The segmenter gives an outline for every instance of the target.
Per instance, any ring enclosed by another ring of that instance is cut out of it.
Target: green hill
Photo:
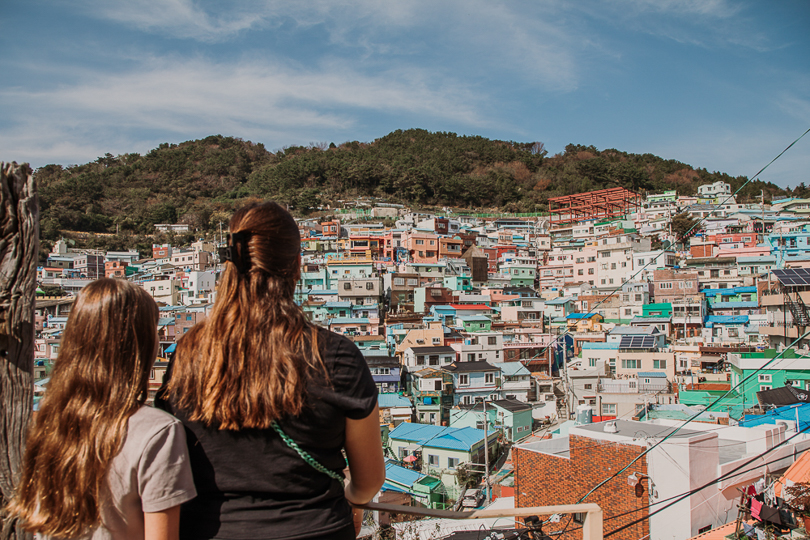
[[[102,157],[91,163],[69,167],[49,164],[36,172],[41,198],[42,238],[52,239],[67,231],[138,234],[152,234],[155,223],[188,223],[199,230],[214,230],[233,210],[251,198],[275,199],[303,215],[319,205],[335,205],[338,200],[364,196],[384,197],[387,201],[415,205],[444,205],[518,212],[545,211],[549,197],[619,186],[643,192],[675,189],[681,194],[695,194],[698,185],[723,180],[736,189],[746,180],[646,154],[636,155],[611,149],[600,151],[591,146],[570,145],[559,155],[548,157],[541,143],[499,141],[478,137],[415,129],[393,132],[370,143],[355,142],[305,147],[289,147],[274,153],[266,150],[263,145],[219,135],[179,144],[163,144],[145,155],[133,154]],[[740,200],[752,199],[764,189],[768,198],[789,193],[772,184],[755,181],[740,192]]]

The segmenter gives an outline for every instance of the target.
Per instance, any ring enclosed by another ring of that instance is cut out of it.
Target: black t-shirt
[[[198,496],[181,507],[181,539],[219,538],[232,540],[320,538],[351,525],[351,512],[340,482],[315,469],[286,444],[273,429],[222,430],[189,421],[184,412],[165,402],[159,402],[159,406],[176,416],[185,424],[192,468]],[[345,419],[363,419],[372,412],[377,402],[377,389],[362,354],[349,339],[319,328],[319,348],[330,379],[330,385],[314,382],[308,388],[307,406],[299,416],[279,421],[280,426],[289,437],[326,468],[342,473],[346,463],[341,452],[345,439]]]

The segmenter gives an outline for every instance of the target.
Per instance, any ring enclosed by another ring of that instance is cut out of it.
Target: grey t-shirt
[[[143,406],[129,418],[127,432],[121,451],[112,461],[107,484],[108,490],[101,499],[101,524],[90,537],[94,540],[123,539],[144,539],[144,512],[159,512],[179,505],[194,498],[196,493],[189,461],[184,426],[168,413],[151,407]]]

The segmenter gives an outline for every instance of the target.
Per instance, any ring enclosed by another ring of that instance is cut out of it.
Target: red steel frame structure
[[[551,214],[551,223],[552,227],[556,225],[572,224],[582,221],[617,217],[625,215],[631,210],[641,205],[642,199],[640,194],[624,188],[612,188],[608,189],[589,192],[574,195],[549,198],[549,210]]]

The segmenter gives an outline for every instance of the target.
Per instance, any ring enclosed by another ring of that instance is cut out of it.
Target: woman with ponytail
[[[99,279],[83,289],[74,304],[62,336],[60,349],[46,394],[28,434],[20,481],[15,495],[7,509],[9,516],[18,518],[25,529],[48,537],[107,539],[175,539],[178,535],[180,504],[195,497],[183,426],[167,413],[144,405],[147,396],[149,376],[156,356],[158,309],[153,299],[142,289],[123,280]]]
[[[161,394],[161,405],[185,423],[198,498],[183,506],[181,514],[181,537],[193,539],[348,539],[356,537],[350,503],[365,504],[377,493],[385,477],[377,403],[377,390],[363,356],[350,340],[309,323],[300,307],[294,301],[294,291],[300,275],[300,238],[297,225],[288,212],[275,203],[252,204],[239,210],[231,220],[228,247],[220,252],[225,263],[214,306],[207,318],[181,337]],[[343,486],[343,472],[348,462],[351,479]]]

